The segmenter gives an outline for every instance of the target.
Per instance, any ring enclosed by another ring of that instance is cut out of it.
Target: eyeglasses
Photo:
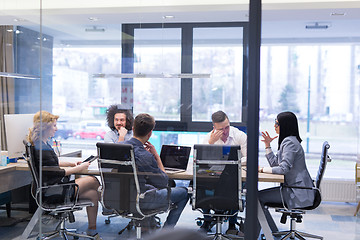
[[[279,125],[279,123],[277,119],[275,119],[275,126],[278,127]]]

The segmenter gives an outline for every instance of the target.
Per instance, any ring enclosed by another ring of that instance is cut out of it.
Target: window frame
[[[247,121],[248,89],[248,57],[249,53],[248,46],[248,22],[208,22],[204,23],[158,23],[126,24],[122,24],[122,35],[128,38],[122,40],[122,73],[134,73],[134,35],[135,29],[168,28],[181,28],[181,73],[192,73],[193,67],[193,30],[196,28],[220,28],[239,27],[243,28],[243,71],[242,94],[242,111],[241,122],[231,121],[231,125],[238,127],[246,127]],[[209,122],[199,121],[193,121],[192,116],[192,95],[193,89],[192,78],[181,78],[180,95],[180,121],[169,121],[157,120],[155,130],[158,131],[182,131],[205,132],[212,128],[212,124],[209,118]],[[133,87],[133,78],[122,78],[122,85],[126,85],[128,87]]]

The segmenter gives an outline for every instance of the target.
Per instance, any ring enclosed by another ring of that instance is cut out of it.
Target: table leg
[[[39,219],[40,216],[41,218],[41,212],[42,214],[41,208],[38,207],[36,211],[32,217],[26,228],[23,233],[21,239],[27,239],[31,233],[33,229],[37,223]]]
[[[271,229],[270,228],[267,221],[263,210],[259,201],[258,202],[258,219],[261,227],[265,236],[266,240],[274,240]]]

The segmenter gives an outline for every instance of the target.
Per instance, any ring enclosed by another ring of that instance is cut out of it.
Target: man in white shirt
[[[246,164],[247,150],[247,135],[241,131],[237,128],[230,126],[230,122],[226,114],[222,111],[218,111],[212,114],[213,130],[207,134],[203,142],[203,143],[207,144],[230,145],[241,145],[241,151],[242,157],[241,159],[242,165]]]
[[[247,153],[247,135],[241,131],[237,128],[230,126],[230,122],[225,112],[222,111],[218,111],[212,114],[213,130],[207,134],[203,142],[205,144],[231,145],[241,145],[241,155],[242,153],[241,161],[242,165],[246,165]],[[229,218],[229,227],[226,233],[231,234],[243,236],[243,234],[237,230],[235,225],[237,221],[237,214]],[[211,231],[211,220],[208,216],[204,216],[204,222],[201,228],[206,231]],[[210,210],[203,209],[204,213],[208,212]]]

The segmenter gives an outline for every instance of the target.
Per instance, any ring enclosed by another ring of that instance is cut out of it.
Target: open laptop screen
[[[186,170],[190,154],[191,148],[191,147],[184,146],[166,145],[162,145],[161,154],[160,152],[160,157],[165,168],[174,168],[179,169]]]

